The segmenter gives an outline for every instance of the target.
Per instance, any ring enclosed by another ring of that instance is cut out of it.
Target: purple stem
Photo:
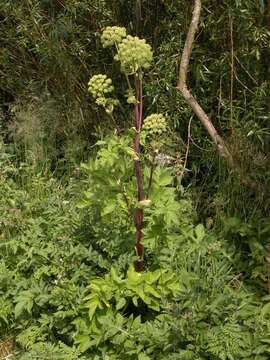
[[[134,149],[138,158],[135,161],[135,174],[137,185],[137,197],[139,202],[144,199],[143,181],[142,176],[142,171],[140,157],[140,134],[142,123],[143,102],[142,99],[142,83],[138,76],[135,80],[136,88],[136,97],[137,101],[135,105],[135,123],[136,133],[134,141]],[[135,209],[134,221],[136,229],[136,243],[135,247],[136,249],[136,253],[142,263],[143,249],[143,245],[141,244],[142,234],[143,213],[143,209],[139,208]],[[138,271],[142,270],[141,266]]]

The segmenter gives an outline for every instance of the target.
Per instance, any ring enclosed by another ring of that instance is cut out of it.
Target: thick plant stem
[[[218,133],[213,124],[208,116],[191,93],[187,86],[187,77],[188,69],[192,48],[194,41],[195,36],[198,26],[200,17],[201,9],[201,0],[195,0],[191,23],[189,29],[186,39],[182,56],[180,66],[179,73],[179,77],[178,81],[177,88],[182,94],[185,99],[206,129],[209,135],[217,147],[219,154],[226,159],[230,167],[234,169],[234,161],[232,156],[224,140]]]
[[[137,186],[137,197],[138,201],[144,200],[143,179],[142,174],[142,170],[140,156],[140,134],[142,123],[143,100],[142,99],[142,83],[139,77],[135,79],[136,83],[136,97],[137,101],[134,107],[135,111],[135,125],[136,133],[134,141],[134,150],[136,154],[135,165],[135,174]],[[143,209],[137,208],[134,215],[134,222],[136,230],[135,241],[135,247],[136,253],[138,260],[135,265],[137,271],[143,271],[143,246],[141,242],[143,234],[142,235],[143,213]]]

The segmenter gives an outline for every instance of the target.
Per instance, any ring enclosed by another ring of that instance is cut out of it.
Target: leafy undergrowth
[[[144,243],[146,250],[146,269],[142,274],[133,270],[133,224],[123,202],[119,188],[119,176],[124,187],[132,192],[135,180],[127,176],[120,157],[124,157],[126,166],[132,166],[132,161],[122,149],[114,159],[109,147],[116,144],[113,139],[107,144],[103,144],[97,158],[84,167],[88,178],[70,178],[67,185],[51,176],[36,173],[32,167],[23,164],[18,168],[13,165],[9,155],[2,151],[0,161],[0,338],[14,337],[16,342],[16,353],[13,359],[53,359],[57,360],[94,359],[200,359],[207,360],[246,359],[265,360],[270,358],[270,313],[269,298],[260,298],[247,287],[234,265],[234,255],[227,243],[213,233],[207,232],[202,225],[194,225],[191,203],[183,192],[179,195],[171,185],[173,179],[169,168],[157,168],[151,192],[152,204],[145,209]]]

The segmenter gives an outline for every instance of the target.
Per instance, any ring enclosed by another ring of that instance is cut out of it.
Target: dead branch
[[[192,18],[186,39],[180,65],[179,73],[179,77],[178,81],[177,88],[182,94],[184,98],[190,106],[201,122],[206,129],[209,135],[217,147],[219,154],[226,159],[230,167],[234,169],[234,161],[232,156],[223,138],[219,135],[212,122],[208,116],[191,93],[187,86],[187,76],[189,63],[193,45],[195,36],[198,26],[200,17],[201,9],[201,0],[195,0]]]

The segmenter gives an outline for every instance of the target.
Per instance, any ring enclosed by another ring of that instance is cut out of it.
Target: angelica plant
[[[143,271],[143,253],[144,249],[141,242],[143,235],[142,231],[144,214],[144,207],[150,203],[145,195],[145,190],[143,184],[143,175],[141,159],[141,135],[142,130],[153,145],[164,133],[167,127],[165,117],[161,114],[152,114],[143,120],[143,78],[145,70],[150,68],[153,58],[153,52],[150,45],[146,43],[145,39],[141,39],[136,36],[128,35],[126,29],[122,27],[113,26],[105,28],[101,36],[101,42],[104,48],[113,47],[115,52],[114,60],[120,63],[120,68],[127,82],[127,103],[134,107],[134,125],[135,133],[133,143],[133,148],[135,153],[133,157],[134,163],[134,171],[136,179],[137,197],[137,206],[133,214],[136,231],[135,238],[135,250],[138,259],[135,266],[138,271]],[[89,82],[89,91],[92,95],[96,103],[104,108],[107,113],[111,114],[119,103],[118,99],[112,96],[114,89],[112,82],[106,75],[100,74],[93,76]],[[151,172],[150,183],[152,178],[152,170]],[[148,187],[149,190],[151,184]]]

